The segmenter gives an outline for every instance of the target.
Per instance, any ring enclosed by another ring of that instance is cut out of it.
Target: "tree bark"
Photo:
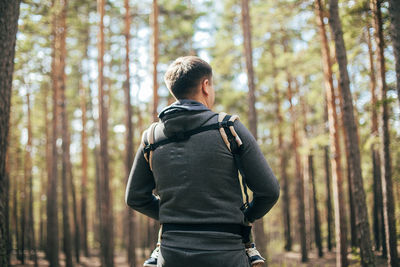
[[[58,217],[57,193],[58,183],[58,168],[57,161],[58,157],[57,144],[57,140],[59,133],[59,112],[58,108],[59,90],[58,82],[59,62],[59,40],[58,25],[59,15],[56,11],[58,8],[58,2],[55,0],[52,1],[52,10],[54,11],[52,19],[52,56],[51,75],[53,95],[52,126],[52,143],[51,166],[51,174],[48,178],[47,199],[47,249],[46,247],[47,258],[49,261],[50,267],[59,267],[59,240]]]
[[[113,224],[112,207],[109,181],[108,150],[108,128],[104,87],[104,78],[103,74],[104,64],[104,16],[105,0],[98,0],[97,3],[98,13],[100,14],[98,44],[98,82],[99,116],[100,144],[100,160],[99,164],[100,178],[99,184],[100,188],[99,192],[101,196],[99,200],[100,210],[100,234],[101,256],[101,263],[103,267],[114,267],[114,258]]]
[[[329,47],[325,28],[322,2],[320,0],[315,1],[317,16],[317,22],[319,27],[321,42],[321,49],[323,60],[323,64],[325,88],[327,103],[330,144],[332,158],[331,156],[332,175],[334,206],[335,215],[336,251],[336,258],[337,266],[348,266],[347,255],[347,233],[345,217],[345,213],[344,198],[342,184],[343,184],[341,162],[341,154],[339,142],[338,121],[336,110],[335,95],[333,84],[331,62]]]
[[[329,22],[334,36],[336,56],[338,62],[340,74],[339,82],[343,97],[343,112],[344,110],[343,118],[349,147],[352,170],[352,180],[351,189],[354,197],[356,221],[358,235],[360,247],[361,263],[364,266],[375,266],[375,261],[372,249],[369,228],[368,216],[362,177],[361,168],[359,144],[357,134],[357,127],[354,119],[352,98],[350,90],[350,83],[347,70],[347,58],[342,29],[338,8],[338,0],[329,0],[330,16]]]
[[[14,59],[15,53],[16,35],[18,28],[18,23],[20,0],[16,0],[14,1],[1,1],[0,4],[0,96],[0,178],[0,255],[4,255],[0,259],[0,265],[4,267],[8,265],[10,255],[8,249],[7,238],[9,235],[6,218],[8,218],[7,213],[6,201],[8,198],[8,188],[7,190],[8,178],[6,175],[6,156],[8,144],[9,120],[10,114],[12,83],[12,79],[14,68]]]
[[[48,100],[49,90],[49,86],[46,85],[45,89],[44,106],[45,135],[46,135],[45,155],[46,161],[46,170],[47,178],[51,177],[52,173],[51,156],[51,134],[50,130],[51,130],[49,118],[49,107]],[[42,195],[46,194],[49,186],[44,177],[46,177],[45,175],[41,180],[41,198],[40,203],[41,209],[41,216],[40,247],[41,251],[46,249],[46,242],[47,236],[45,232],[45,225],[46,221],[42,217],[45,212],[45,204],[46,204],[44,200],[42,200]]]
[[[382,163],[381,167],[382,179],[383,207],[383,215],[385,228],[386,242],[387,248],[389,249],[388,258],[388,264],[392,266],[398,266],[396,226],[395,213],[395,205],[393,193],[393,187],[391,171],[390,141],[389,124],[389,113],[386,93],[387,89],[385,74],[386,74],[384,52],[384,43],[381,8],[381,0],[371,0],[370,4],[374,19],[375,37],[377,44],[377,49],[379,73],[379,99],[381,102],[380,108],[381,116],[379,122],[380,126],[381,150],[380,159]]]
[[[311,152],[308,158],[308,164],[312,187],[313,202],[314,216],[314,223],[315,239],[316,245],[318,249],[318,256],[321,257],[323,256],[323,251],[321,235],[320,224],[319,212],[318,208],[317,197],[314,173],[313,156]]]
[[[396,80],[397,94],[400,105],[400,2],[397,0],[389,0],[389,14],[391,22],[390,31],[392,39],[393,45],[393,49],[395,60]]]
[[[297,129],[297,121],[296,112],[293,105],[292,84],[292,79],[290,73],[288,73],[288,98],[290,105],[290,111],[292,123],[292,137],[293,151],[295,158],[295,173],[298,177],[296,183],[296,193],[298,205],[297,208],[298,220],[298,224],[300,236],[300,241],[302,258],[302,262],[308,262],[307,240],[306,233],[305,215],[304,192],[304,185],[302,168],[300,155],[298,149],[300,145]]]
[[[66,88],[65,59],[66,55],[66,30],[67,0],[63,0],[60,2],[61,6],[60,20],[58,29],[60,34],[59,59],[58,57],[59,65],[57,80],[60,92],[60,99],[59,101],[61,117],[62,155],[62,170],[61,174],[62,184],[62,198],[63,230],[63,249],[65,256],[65,263],[66,267],[73,267],[72,258],[72,247],[69,214],[69,192],[68,175],[69,153],[68,121],[66,107],[66,98],[65,94]]]
[[[82,167],[81,192],[81,233],[81,247],[86,258],[90,256],[88,245],[88,237],[87,200],[87,191],[88,169],[88,151],[87,128],[87,90],[90,90],[90,86],[91,82],[89,81],[86,89],[81,79],[80,93],[81,99],[81,108],[82,114],[81,119],[82,123],[81,142],[82,149],[81,160]],[[85,57],[89,58],[88,52],[89,42],[89,28],[87,28],[85,32],[86,37],[85,40]]]
[[[257,117],[255,105],[255,85],[254,80],[253,59],[252,52],[251,31],[251,27],[249,7],[249,0],[241,0],[241,7],[242,25],[244,45],[244,51],[246,64],[247,78],[249,90],[248,93],[248,100],[249,108],[248,115],[249,121],[250,131],[257,141]],[[261,253],[266,253],[266,240],[264,230],[264,226],[263,219],[261,219],[256,221],[254,226],[255,232],[255,240],[257,244],[258,248]]]
[[[340,118],[340,129],[342,130],[343,134],[345,147],[346,165],[346,172],[348,184],[349,206],[350,229],[351,245],[353,247],[358,247],[358,243],[356,231],[356,227],[354,207],[354,201],[350,186],[352,182],[351,171],[350,157],[350,153],[348,143],[348,139],[345,133],[345,129],[343,123],[343,117],[344,113],[343,106],[343,97],[340,89],[335,93],[339,94],[335,98],[339,100],[340,111],[341,109]],[[358,138],[358,133],[357,136]]]
[[[34,260],[34,266],[36,267],[38,266],[38,262],[36,250],[34,226],[33,205],[33,187],[32,164],[32,154],[31,156],[32,148],[32,133],[31,112],[30,97],[30,93],[28,92],[26,97],[27,99],[27,116],[28,124],[27,122],[28,137],[26,149],[25,162],[25,177],[28,181],[29,185],[29,202],[28,223],[27,227],[29,232],[27,234],[30,254],[30,258]]]
[[[159,53],[158,49],[159,41],[159,34],[158,17],[159,9],[157,0],[153,0],[152,24],[153,28],[153,37],[152,41],[153,45],[153,110],[152,108],[153,116],[153,121],[158,121],[158,114],[157,110],[158,106],[158,74],[157,70]]]
[[[270,49],[272,57],[272,62],[271,62],[273,70],[274,82],[273,86],[274,86],[276,109],[278,128],[278,138],[279,160],[280,170],[281,184],[283,193],[282,200],[283,201],[282,206],[283,223],[284,229],[285,243],[284,247],[286,251],[291,251],[292,249],[291,227],[290,224],[290,205],[289,188],[289,184],[287,175],[286,170],[286,166],[287,160],[285,156],[285,151],[284,146],[282,126],[283,126],[283,118],[281,110],[281,98],[278,86],[276,79],[277,75],[277,70],[275,64],[276,56],[274,50],[274,45],[272,44]]]
[[[373,168],[373,192],[374,196],[373,219],[373,225],[375,241],[375,250],[379,251],[382,245],[382,253],[385,258],[387,257],[386,241],[383,218],[383,209],[381,171],[381,165],[379,155],[379,145],[375,139],[377,139],[379,135],[378,130],[377,104],[376,89],[376,83],[374,61],[374,56],[371,39],[370,28],[369,24],[366,29],[367,34],[366,38],[368,46],[369,58],[369,63],[370,71],[369,69],[371,92],[371,134],[374,139],[371,145],[372,160]]]
[[[332,251],[332,223],[333,219],[332,212],[331,188],[330,170],[329,165],[329,148],[328,146],[324,146],[324,162],[325,168],[326,188],[326,193],[327,223],[327,245],[328,251]]]
[[[130,11],[129,0],[124,0],[125,13],[125,33],[124,31],[125,39],[125,69],[126,79],[124,88],[125,104],[125,111],[126,109],[125,118],[125,128],[126,133],[125,138],[125,171],[126,183],[128,180],[133,161],[134,146],[133,141],[132,109],[131,103],[130,80],[130,58],[129,60],[130,48],[129,46],[130,42]],[[134,237],[135,230],[135,226],[134,222],[135,218],[135,214],[131,208],[127,208],[125,215],[126,224],[128,228],[127,231],[128,246],[127,247],[127,256],[130,267],[136,267],[136,249]]]
[[[72,165],[70,157],[69,148],[68,151],[68,155],[67,153],[68,162],[68,166],[67,172],[69,179],[69,184],[71,188],[72,202],[73,213],[74,231],[74,243],[75,257],[76,263],[80,263],[80,232],[79,223],[78,212],[77,201],[75,185],[73,177]],[[70,146],[70,135],[68,131],[67,135],[68,141],[68,149]]]

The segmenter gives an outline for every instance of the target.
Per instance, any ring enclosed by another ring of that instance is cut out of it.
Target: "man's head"
[[[215,99],[214,90],[212,84],[212,68],[208,63],[196,56],[185,56],[177,59],[169,66],[165,74],[164,79],[168,89],[176,99],[192,99],[201,102],[210,108],[211,108],[214,103],[214,97]]]

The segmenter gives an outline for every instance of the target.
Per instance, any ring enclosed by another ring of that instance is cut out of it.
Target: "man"
[[[212,111],[215,95],[212,80],[212,67],[196,56],[180,57],[170,65],[164,78],[168,88],[177,101],[159,114],[160,121],[152,131],[146,131],[143,136],[144,143],[139,148],[133,164],[126,191],[126,203],[132,208],[154,219],[159,220],[163,228],[161,243],[161,253],[157,266],[170,267],[202,267],[207,266],[248,267],[249,263],[242,240],[241,228],[247,221],[251,222],[262,217],[273,207],[279,196],[279,184],[252,135],[240,121],[235,121],[233,126],[243,143],[240,160],[249,190],[253,190],[253,199],[246,210],[242,211],[243,202],[237,167],[232,154],[228,149],[218,130],[203,131],[177,140],[176,137],[185,132],[218,123],[218,114]],[[174,141],[160,145],[149,154],[149,147],[154,148],[150,144],[169,139]],[[155,188],[159,197],[152,194]]]

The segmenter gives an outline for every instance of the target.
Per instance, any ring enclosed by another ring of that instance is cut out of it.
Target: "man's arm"
[[[249,207],[245,211],[245,217],[251,222],[264,216],[276,203],[279,197],[280,189],[279,184],[253,136],[245,126],[241,122],[236,121],[234,126],[243,143],[243,150],[240,157],[246,179],[247,186],[253,193],[253,200],[249,203]]]
[[[143,145],[141,144],[136,154],[135,158],[129,177],[126,190],[125,201],[127,205],[141,213],[142,213],[154,219],[159,220],[159,200],[152,192],[155,187],[155,183],[154,179],[153,174],[150,169],[148,162],[145,160],[143,152]]]

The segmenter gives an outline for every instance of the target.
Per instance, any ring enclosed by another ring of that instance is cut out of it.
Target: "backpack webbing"
[[[155,142],[154,141],[154,136],[155,128],[158,123],[156,122],[151,125],[149,129],[143,133],[142,141],[144,148],[144,156],[152,171],[152,159],[153,151],[160,146],[175,142],[179,142],[187,140],[193,135],[206,131],[213,130],[219,130],[222,138],[227,147],[232,154],[233,155],[235,164],[242,178],[242,184],[245,197],[245,202],[241,209],[243,210],[248,207],[249,202],[249,198],[247,190],[246,177],[243,170],[240,159],[240,155],[243,148],[243,144],[239,136],[234,129],[234,121],[240,118],[236,115],[228,115],[222,112],[218,114],[218,122],[210,125],[199,127],[188,131],[180,132],[171,137]],[[147,132],[147,139],[146,137],[146,133]]]

